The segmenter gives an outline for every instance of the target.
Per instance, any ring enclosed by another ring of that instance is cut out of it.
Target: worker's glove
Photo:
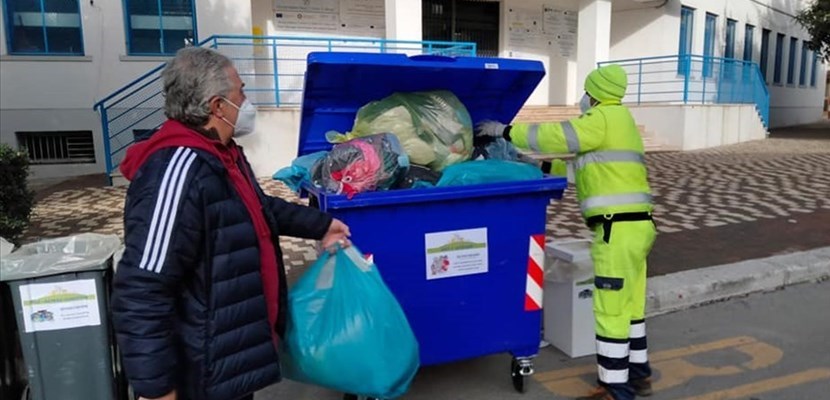
[[[479,123],[476,127],[475,132],[475,136],[485,136],[489,137],[500,138],[504,136],[504,132],[507,125],[503,124],[499,122],[488,120],[486,120]]]

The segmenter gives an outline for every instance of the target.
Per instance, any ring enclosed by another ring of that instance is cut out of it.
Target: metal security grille
[[[19,146],[28,153],[31,164],[64,164],[87,163],[95,163],[95,151],[92,131],[71,131],[69,132],[17,132]]]
[[[477,56],[499,56],[499,2],[491,0],[423,0],[422,4],[423,24],[423,40],[455,41],[475,42],[477,46]]]

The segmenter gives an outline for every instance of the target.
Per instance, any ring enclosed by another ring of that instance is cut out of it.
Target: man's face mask
[[[583,114],[585,113],[592,108],[591,99],[591,97],[586,93],[585,93],[582,98],[579,105],[580,105],[580,109]]]
[[[222,97],[223,100],[238,110],[238,116],[235,124],[222,117],[222,120],[234,128],[233,137],[239,137],[244,136],[254,132],[255,128],[257,110],[247,98],[243,102],[241,106],[238,106],[226,98]]]

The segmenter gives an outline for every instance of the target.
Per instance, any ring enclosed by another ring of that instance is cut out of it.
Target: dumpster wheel
[[[523,394],[525,391],[525,378],[534,373],[533,363],[531,358],[513,358],[511,365],[511,376],[513,385],[516,391]]]

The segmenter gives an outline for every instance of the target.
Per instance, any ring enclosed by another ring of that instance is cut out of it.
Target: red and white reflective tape
[[[528,265],[525,298],[525,311],[538,311],[542,309],[543,299],[543,290],[544,274],[543,270],[544,262],[544,257],[545,235],[535,235],[530,238]]]

